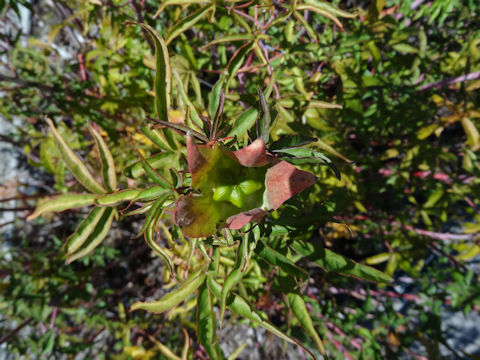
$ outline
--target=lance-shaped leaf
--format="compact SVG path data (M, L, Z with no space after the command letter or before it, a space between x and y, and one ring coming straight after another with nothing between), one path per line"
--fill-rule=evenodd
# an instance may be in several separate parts
M56 129L51 119L47 118L46 120L49 125L56 144L59 151L61 155L67 166L77 180L88 190L92 192L102 194L107 192L105 188L96 181L85 165L82 161L70 148L65 141L60 135Z
M172 275L174 272L174 268L173 263L166 251L160 246L159 246L155 240L155 232L158 227L158 222L160 221L163 211L162 207L164 203L167 199L170 193L165 193L162 197L158 198L155 203L148 215L142 228L142 231L144 231L144 237L147 243L152 249L155 253L163 259L169 270Z
M341 178L341 174L331 160L322 153L309 148L293 147L285 148L272 151L278 153L285 154L289 156L288 158L285 158L285 160L293 164L323 164L328 166L334 173L336 177L340 180Z
M226 304L226 300L228 295L233 287L242 279L245 274L245 265L247 260L248 252L248 247L249 233L244 235L242 240L241 240L237 250L236 259L235 265L225 279L222 289L220 301L220 327L222 326L225 313Z
M205 349L211 360L223 359L223 354L217 341L215 344L216 336L217 320L214 309L213 297L205 282L200 288L197 303L197 333L199 342Z
M299 5L294 8L297 10L309 10L317 13L330 19L336 23L341 29L343 26L337 17L354 18L357 14L347 12L337 8L329 3L324 1L314 0L305 0L305 3Z
M224 83L224 79L221 77L213 87L211 92L210 92L208 97L209 101L208 107L210 118L213 121L218 110L220 103L220 99L221 93Z
M178 305L199 288L204 282L206 276L203 269L199 269L196 273L192 274L179 288L172 291L167 294L161 299L156 301L150 302L137 302L131 305L130 311L132 311L140 309L156 313L161 313L166 311Z
M228 43L231 44L232 42L243 41L251 41L255 40L255 39L254 35L250 34L230 34L232 35L227 35L216 39L205 45L200 49L205 50L211 46L224 43Z
M190 113L191 118L193 122L197 127L202 128L203 123L195 107L195 106L188 97L187 93L185 89L182 81L179 74L178 73L174 68L173 70L173 74L175 78L177 87L183 102L185 103Z
M310 336L318 349L323 356L326 356L325 347L324 349L323 343L314 326L308 310L303 299L301 295L292 292L287 294L288 303L290 308L295 316L298 320L301 325L307 332Z
M146 24L138 24L148 32L155 44L155 57L156 69L154 85L155 95L155 101L158 118L164 121L168 121L169 118L168 113L170 108L171 84L171 66L167 47L164 40L159 36L153 28ZM171 132L162 129L162 133L171 149L176 150L177 147Z
M66 261L68 264L86 255L96 248L105 238L111 226L116 210L113 208L106 208L93 230L86 240L78 249L71 253L67 253L68 257Z
M214 234L217 229L224 227L232 229L239 229L252 221L260 221L270 209L277 209L280 205L291 197L314 183L316 179L313 174L297 169L292 165L278 159L267 153L265 143L262 139L258 139L245 148L237 151L230 151L218 142L201 146L197 145L192 136L187 135L187 147L188 167L192 178L191 187L200 190L201 194L194 193L178 198L175 213L175 220L185 235L192 237L201 237Z
M315 359L312 353L296 340L287 335L277 328L267 320L257 311L254 308L249 302L238 294L230 293L227 299L226 305L232 312L251 321L255 324L261 326L281 339L301 347L305 351L314 359ZM211 276L207 276L207 283L210 290L218 299L221 295L221 287Z
M101 135L95 130L93 126L89 125L89 130L93 137L96 143L101 163L102 169L102 173L104 184L108 191L111 192L116 191L117 187L117 181L114 160L110 151L107 145Z
M372 267L360 264L341 255L324 248L319 244L313 244L309 242L301 241L294 241L290 246L297 252L316 264L326 271L332 271L344 275L351 276L374 282L378 282L387 283L391 281L391 277L380 271Z
M147 227L145 230L144 235L145 239L147 243L158 256L162 258L167 266L169 271L170 271L170 275L174 273L174 268L173 263L166 251L162 247L157 244L154 238L155 228L155 226L156 222L151 222Z
M137 198L141 191L134 189L128 189L124 190L121 190L112 194L108 194L103 196L97 197L95 200L95 204L99 206L110 206L110 207L118 205L125 201L129 201L133 200Z
M246 56L251 50L254 45L254 41L246 43L239 48L235 52L227 65L227 69L228 73L226 80L226 84L225 88L228 89L230 83L237 73L243 64Z
M262 241L259 241L255 249L255 253L272 265L277 266L285 272L290 275L300 278L304 280L308 279L308 273L304 270L296 265L286 256L271 248Z
M125 167L123 171L124 175L130 178L135 179L145 174L145 161L149 167L156 170L173 166L176 166L178 162L179 154L170 152L162 152L151 157L137 161Z
M169 29L169 32L165 42L168 44L179 35L187 30L194 25L204 17L208 11L212 9L212 3L198 9L186 17L177 22L174 26Z
M41 203L30 216L27 217L27 220L32 220L46 213L53 212L58 212L70 209L82 207L94 204L95 198L99 195L95 194L68 194L64 195L57 196L52 199Z
M240 137L246 134L249 129L254 125L258 117L259 111L254 108L250 108L244 112L236 119L234 124L229 132L227 136L231 137L235 136Z
M88 215L78 226L75 231L66 241L64 245L64 249L67 254L72 254L76 251L87 241L88 237L92 234L107 208L95 207Z

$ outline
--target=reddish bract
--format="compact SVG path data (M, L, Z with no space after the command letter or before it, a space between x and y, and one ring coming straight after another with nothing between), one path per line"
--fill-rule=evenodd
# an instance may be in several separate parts
M187 135L187 156L188 166L192 179L192 188L200 190L201 194L192 193L178 198L174 217L175 221L185 235L191 237L202 237L213 235L220 228L240 229L250 222L260 222L269 210L274 210L291 197L315 183L316 178L313 174L298 169L294 166L273 156L267 152L265 143L262 139L258 139L243 149L236 151L227 150L220 142L198 146L191 135ZM246 200L241 209L227 201L214 201L213 195L216 188L222 186L237 186L240 182L246 180L258 181L263 184L261 189L246 196Z

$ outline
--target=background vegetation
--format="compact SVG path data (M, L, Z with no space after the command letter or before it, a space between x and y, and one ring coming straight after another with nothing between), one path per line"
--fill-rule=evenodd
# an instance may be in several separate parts
M271 142L284 139L285 134L317 139L308 145L316 161L297 161L298 166L317 174L317 184L290 200L265 223L262 232L275 227L269 244L309 273L299 288L317 333L333 359L474 359L480 355L478 348L466 345L478 342L479 329L451 329L447 323L453 313L463 312L468 320L479 312L479 147L480 28L479 5L474 1L12 1L0 2L4 36L1 38L0 116L14 127L0 139L13 147L29 175L1 185L3 211L16 214L13 224L2 223L3 253L0 262L1 351L26 358L207 358L212 353L196 335L195 296L167 314L127 312L133 302L158 299L189 273L185 265L193 247L166 215L161 222L159 241L170 250L178 248L175 277L165 269L162 259L154 255L142 238L133 238L141 229L144 217L135 214L115 223L105 241L87 256L67 266L60 255L62 244L88 212L83 208L25 221L40 199L81 189L67 169L43 116L54 119L59 133L91 169L100 169L87 124L95 124L108 144L118 172L120 188L145 188L152 183L152 174L128 177L128 165L162 151L152 143L147 130L157 116L154 108L155 42L149 33L131 22L149 24L166 41L173 70L171 123L194 123L194 114L214 117L220 80L225 91L224 124L229 126L221 136L237 135L236 146L243 147L256 137L255 119L265 119L265 109L259 103L258 86L269 102ZM284 295L290 291L284 267L267 262L258 252L252 255L252 268L234 289L288 336L298 339L311 352L319 346ZM225 354L242 358L300 358L307 355L295 345L287 345L251 324L245 325L234 315L227 315L219 342ZM302 259L288 250L291 243L301 240L375 267L393 278L389 285L341 275L343 270L311 254ZM169 158L156 171L173 181L177 174L168 169L185 170L184 150ZM237 265L234 247L221 255L226 274ZM31 28L20 26L21 5L32 16ZM341 175L340 181L319 153L326 154ZM459 331L465 337L462 347L453 339ZM171 135L183 150L184 135ZM368 279L368 275L350 270L345 274ZM230 326L245 339L228 335Z

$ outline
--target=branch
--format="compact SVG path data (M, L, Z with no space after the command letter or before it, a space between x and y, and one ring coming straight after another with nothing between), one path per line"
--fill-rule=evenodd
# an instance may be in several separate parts
M0 345L7 341L9 338L13 336L17 333L24 327L29 324L32 320L32 318L29 318L25 320L14 329L0 338Z
M480 71L477 71L472 73L453 78L438 81L433 83L423 85L417 90L419 91L423 91L432 88L438 88L449 85L453 84L470 80L475 80L480 78Z
M413 227L409 225L402 225L407 230L412 231L420 235L426 236L436 240L447 241L472 241L476 239L474 238L480 237L480 233L468 234L462 234L442 233L425 230Z

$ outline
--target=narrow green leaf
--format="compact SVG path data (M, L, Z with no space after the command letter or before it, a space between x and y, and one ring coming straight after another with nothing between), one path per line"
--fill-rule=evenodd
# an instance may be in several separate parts
M141 157L141 161L142 163L143 169L148 176L158 185L165 188L173 188L166 178L149 165L147 161L142 157ZM142 155L139 153L140 156Z
M137 237L141 236L150 225L152 222L156 222L157 219L160 215L161 210L163 205L170 195L170 193L168 192L159 197L153 204L150 209L149 209L143 225L136 237Z
M67 166L72 173L75 178L88 190L92 192L101 194L106 193L106 189L96 181L87 168L77 155L71 150L65 141L60 135L56 129L51 119L47 118L46 120L49 125L56 144L59 151L61 155Z
M153 204L148 204L146 205L145 205L133 210L131 210L125 213L125 209L122 213L122 215L127 216L129 216L142 215L146 213L151 209L152 205ZM141 235L140 233L139 237Z
M355 18L358 14L353 12L348 12L340 9L328 2L323 1L319 0L305 0L305 3L308 4L314 5L317 9L327 11L332 14L338 16L346 18Z
M303 4L296 7L296 10L308 10L314 12L327 18L333 21L338 27L343 28L343 26L337 16L336 16L331 12L318 7L314 5L307 4Z
M269 150L272 151L284 149L289 148L299 147L310 144L311 143L317 141L317 138L305 137L306 136L296 135L294 136L286 136L274 142L269 146Z
M140 193L140 190L132 189L128 189L124 190L121 190L112 194L108 194L103 196L97 197L95 200L95 204L99 206L110 206L110 207L118 205L126 201L131 201L137 198Z
M123 171L124 175L130 178L135 179L145 174L145 171L143 167L143 161L147 162L150 167L154 169L158 169L163 167L167 167L169 165L175 165L176 160L172 160L172 156L176 156L170 152L163 152L143 160L137 161L125 167Z
M176 80L177 87L178 89L183 102L185 103L190 112L190 115L192 119L194 124L201 129L202 129L203 125L203 123L193 103L189 99L182 82L180 76L177 71L173 68L173 74Z
M172 5L176 5L189 6L195 4L203 4L209 1L206 0L164 0L161 5L153 17L155 18L164 10L166 6Z
M66 259L67 264L72 262L86 255L96 248L105 238L111 226L116 210L113 208L106 208L103 214L90 235L87 239L82 245L82 246L72 253L66 254L70 256Z
M161 313L166 311L178 305L199 288L204 282L206 276L203 269L199 269L197 272L189 276L189 278L178 288L174 290L167 294L161 299L157 301L149 302L137 302L131 305L130 311L138 310L140 309L156 313Z
M232 42L243 41L252 41L256 38L251 34L231 34L216 39L212 41L206 45L202 47L202 50L205 50L211 46L220 44L225 43L231 44Z
M267 144L269 141L269 135L271 119L269 107L265 97L260 87L258 87L257 90L261 112L260 121L256 123L258 127L257 130L257 138L262 138Z
M183 360L175 354L171 349L157 340L152 336L149 336L149 338L164 357L168 360Z
M467 117L463 117L461 121L461 123L464 129L465 133L467 137L467 143L471 150L476 151L479 147L480 149L480 135L478 130L472 121Z
M248 343L249 342L245 341L239 346L228 356L227 360L234 360L238 359L245 348L247 347Z
M241 114L235 121L233 126L226 137L231 137L235 136L240 137L244 136L247 132L255 123L258 117L259 111L255 108L249 108Z
M327 102L318 100L310 100L308 103L307 108L317 108L336 109L342 109L342 106L338 104L332 103Z
M184 125L165 122L160 120L152 119L154 121L163 127L167 127L172 129L183 134L185 134L190 133L191 135L204 142L208 142L209 140L205 135L190 128Z
M210 359L214 360L224 358L218 342L216 344L216 333L217 319L215 314L212 296L205 282L200 288L197 303L197 334L199 342L205 349Z
M65 195L60 195L40 204L31 215L27 217L27 220L32 220L46 213L53 212L58 212L70 209L82 207L94 204L95 198L99 195L95 194L69 194Z
M392 281L391 277L376 269L365 265L360 264L339 254L337 254L327 249L325 249L319 244L314 244L303 241L294 241L290 246L297 252L316 264L326 271L330 271L349 276L355 277L374 282L388 283Z
M94 207L88 215L77 227L75 231L66 241L63 248L67 254L72 254L82 246L94 230L105 212L107 208L101 207Z
M311 359L315 359L312 353L296 340L287 335L277 328L267 320L257 311L253 307L248 301L239 295L232 293L230 293L227 299L226 305L232 312L251 321L255 324L261 326L283 340L299 346L313 358ZM207 283L210 290L217 298L220 298L222 289L221 285L216 282L210 275L207 279Z
M296 11L294 11L293 14L296 19L301 23L312 40L315 42L317 41L317 37L316 33L305 18L303 16L300 12Z
M89 125L89 130L93 137L96 143L102 167L102 173L104 184L108 191L112 192L117 190L117 181L115 165L114 160L110 151L107 145L101 135L95 130L93 126Z
M147 126L143 126L140 130L144 135L158 147L163 150L169 151L171 150L165 137L164 133L162 131L155 129L150 128L152 127Z
M273 150L273 152L287 154L293 157L282 158L286 161L296 165L305 164L322 164L326 165L331 168L335 175L340 181L341 177L341 174L331 160L323 154L319 152L309 148L294 147L292 148Z
M247 232L243 237L239 244L237 251L235 264L233 268L230 272L225 279L222 289L220 301L220 326L222 326L223 321L225 313L226 303L227 297L230 292L235 285L242 279L245 273L245 267L248 254L247 255L248 247L249 235Z
M164 195L167 195L168 189L167 191L164 187L156 186L152 186L148 188L143 190L140 190L139 194L132 200L135 201L148 201L155 200L159 198Z
M153 213L153 218L147 225L144 233L144 237L147 243L157 255L161 257L167 266L170 274L174 274L174 266L172 261L168 255L162 247L158 245L155 240L154 236L158 221L159 221L163 211L162 207L157 207L154 215Z
M171 84L171 66L167 47L164 41L156 32L153 28L146 24L138 24L149 33L155 45L155 55L156 71L154 85L157 115L160 120L169 121L169 117L168 113L170 108ZM172 133L163 130L163 134L170 148L173 150L177 149Z
M398 52L408 54L413 54L418 53L418 48L406 43L397 43L399 44L392 45L392 48Z
M220 93L219 100L215 115L213 119L210 137L210 140L213 140L217 138L217 135L220 129L220 121L223 114L223 112L225 101L225 94L224 89L221 89Z
M326 356L325 347L324 349L323 343L314 326L308 310L303 299L300 294L294 293L288 293L287 296L290 308L297 319L310 336L314 342L317 348L324 357Z
M212 10L212 3L198 9L189 15L187 17L183 18L170 28L165 42L167 45L180 34L183 33L194 25L204 17L208 11Z
M250 42L243 45L238 49L236 51L232 56L227 65L227 71L228 75L226 80L225 91L228 92L229 85L232 80L236 75L238 70L240 69L244 62L246 56L251 50L253 48L254 42Z
M343 155L336 150L330 145L323 141L324 140L319 139L315 144L317 147L330 153L333 155L342 159L346 162L348 163L352 163L352 160Z
M211 92L210 92L208 97L209 101L208 107L209 111L210 119L213 121L217 112L220 102L220 98L223 85L223 78L221 77L213 87Z
M289 258L273 249L260 240L257 244L255 249L255 253L272 265L277 266L285 272L290 275L300 278L304 280L308 279L308 273L304 270L294 264Z

